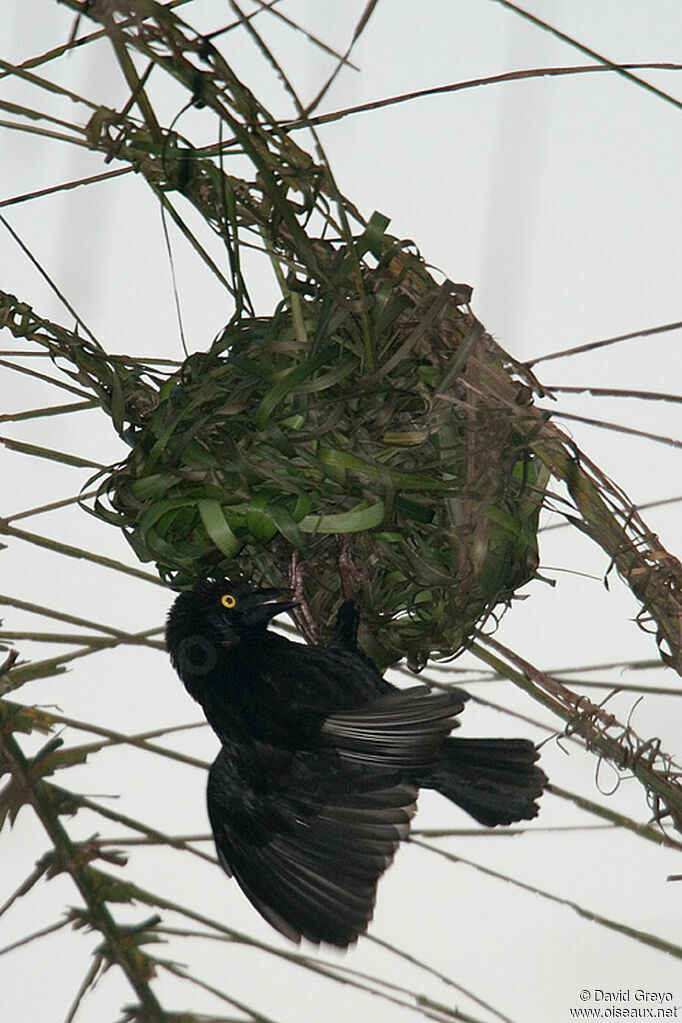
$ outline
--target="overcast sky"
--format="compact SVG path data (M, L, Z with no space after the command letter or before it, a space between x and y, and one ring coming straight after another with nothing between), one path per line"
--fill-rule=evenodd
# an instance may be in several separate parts
M391 218L390 233L414 240L427 261L451 279L474 286L473 310L498 341L518 359L531 359L586 342L681 320L681 108L614 74L601 73L474 87L350 117L320 129L339 187L368 217L376 208ZM595 989L636 991L671 993L664 1006L682 1006L679 960L580 917L574 911L413 845L402 848L381 885L371 934L411 954L520 1023L570 1020L572 1008L595 1004ZM142 180L126 177L0 209L107 351L179 358L182 352L159 207ZM590 59L491 0L382 0L351 56L358 69L341 73L321 105L324 111L522 68L584 65ZM642 931L678 943L682 884L665 880L682 869L679 854L618 830L551 832L440 839L437 847ZM639 606L609 568L607 556L570 528L542 533L542 572L557 584L532 583L502 621L498 638L544 669L656 659L655 642L633 623ZM129 733L200 719L161 652L128 647L77 660L66 675L19 689L19 700L58 706L64 715ZM292 967L259 951L215 942L169 945L168 957L200 967L201 976L277 1021L409 1020L415 1013ZM161 625L171 594L156 586L11 539L2 555L2 593L132 631ZM141 753L111 750L57 780L172 834L206 833L203 772ZM680 2L537 0L529 9L613 62L679 62L682 28ZM66 930L0 958L0 1003L6 1020L62 1021L87 968L94 937ZM279 949L290 950L219 870L180 852L131 849L134 879ZM545 383L680 392L680 331L536 366ZM585 452L640 505L682 495L681 447L569 421L562 422ZM0 126L0 201L106 169L99 155ZM554 783L644 822L649 817L642 789L574 743L549 741L542 764ZM2 434L108 464L126 455L104 414L93 412L2 425ZM188 347L203 350L232 313L228 298L175 232L171 236ZM74 22L67 8L42 0L5 0L0 57L15 64L68 40ZM4 515L72 496L91 473L1 450ZM372 973L487 1021L496 1016L427 973L366 939L347 955L304 949L317 959ZM682 440L679 404L560 396L559 409ZM71 507L16 522L17 526L135 564L134 556L117 531ZM39 71L104 104L123 104L126 95L105 41ZM626 691L610 699L608 708L680 759L680 697ZM30 303L39 314L70 326L72 317L0 224L0 288ZM305 98L313 96L334 66L331 58L285 25L264 14L257 22ZM66 877L42 883L0 920L0 947L56 920L79 897ZM0 903L22 882L49 842L28 809L2 833ZM345 49L364 3L284 0L280 9L336 49ZM229 61L277 116L292 113L280 85L241 33L219 42ZM3 412L60 403L64 393L0 367ZM81 1023L116 1019L132 994L123 978L110 971L75 1017ZM467 734L523 734L540 741L549 731L473 705L466 712ZM231 1014L207 993L165 978L157 987L167 1008ZM84 115L15 78L0 79L0 101L57 110L68 119ZM508 683L486 684L484 697L553 728L558 723ZM532 830L598 823L595 818L548 794ZM415 827L469 828L470 820L439 797L423 796ZM652 670L581 673L580 679L680 689L674 673ZM664 504L642 514L667 548L680 556L679 504ZM180 13L204 31L231 20L229 4L197 0ZM167 740L172 747L210 761L217 745L207 728ZM123 838L124 828L83 814L66 824L79 839L94 832ZM51 622L5 607L4 629L54 631ZM682 98L681 71L640 72L666 93ZM271 280L254 264L254 287L264 315L277 299ZM177 87L158 101L168 124L185 101ZM185 134L215 130L191 110L176 125ZM38 659L64 649L20 641L21 655ZM115 913L137 922L149 914L142 905ZM67 729L64 740L84 743L88 736ZM1 350L21 347L3 331ZM584 689L597 702L610 690Z

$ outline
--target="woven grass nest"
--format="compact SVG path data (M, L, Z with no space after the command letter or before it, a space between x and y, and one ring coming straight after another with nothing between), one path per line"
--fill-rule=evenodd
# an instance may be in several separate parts
M420 670L429 658L448 658L462 649L480 623L532 576L537 566L536 529L546 481L530 452L530 419L523 420L532 392L493 357L492 343L450 282L423 292L409 268L415 257L385 259L364 274L362 294L338 289L322 298L294 293L268 318L242 318L228 326L207 353L193 354L159 390L154 409L139 417L129 457L101 485L95 511L123 528L139 559L156 562L161 575L177 589L216 571L266 585L287 585L292 554L296 552L308 605L322 637L327 637L343 595L339 570L340 537L354 565L353 589L361 609L363 648L383 667L405 657L413 670Z

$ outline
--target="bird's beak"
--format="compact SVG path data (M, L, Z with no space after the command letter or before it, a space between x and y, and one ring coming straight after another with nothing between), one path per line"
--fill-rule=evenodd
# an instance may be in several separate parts
M298 606L298 602L289 600L288 602L280 598L292 595L292 591L287 588L264 588L254 591L253 595L262 616L267 619L273 618Z

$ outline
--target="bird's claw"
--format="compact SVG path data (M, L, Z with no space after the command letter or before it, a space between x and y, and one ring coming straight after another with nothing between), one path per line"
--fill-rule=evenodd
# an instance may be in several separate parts
M350 551L350 541L347 534L339 534L337 537L339 548L338 560L339 572L343 592L346 599L354 599L354 588L353 584L361 582L363 578L363 574L354 563Z
M303 587L303 569L298 557L298 551L292 552L289 568L289 583L293 599L296 605L291 612L298 627L309 645L319 645L319 631L306 600Z

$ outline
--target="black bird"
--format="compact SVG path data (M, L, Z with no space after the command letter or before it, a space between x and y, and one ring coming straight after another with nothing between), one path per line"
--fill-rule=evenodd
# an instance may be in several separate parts
M547 777L537 765L534 743L521 739L448 738L468 695L458 689L436 694L423 685L400 690L389 683L357 648L358 608L351 599L342 603L331 642L326 646L305 646L267 630L270 619L294 607L288 590L253 588L245 582L206 580L178 596L167 617L166 642L174 668L221 741L222 748L210 770L207 791L208 812L220 862L228 874L234 876L256 909L285 936L346 947L365 931L372 917L378 880L392 860L400 840L407 837L420 786L438 790L486 826L534 818Z

